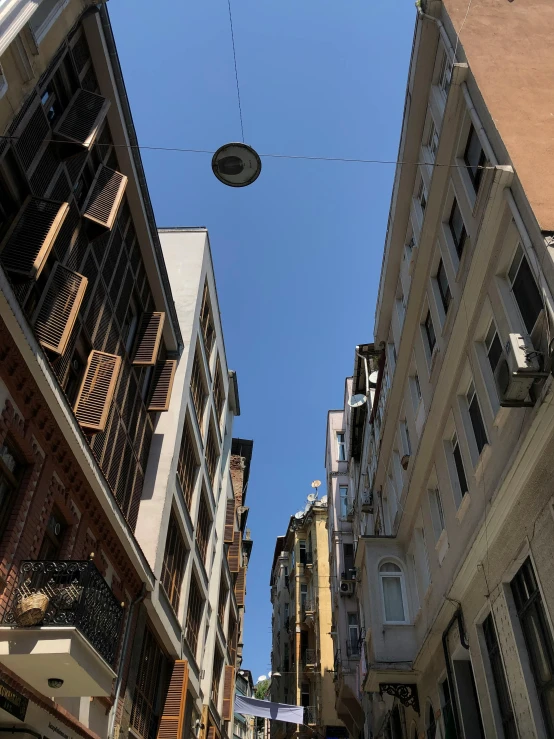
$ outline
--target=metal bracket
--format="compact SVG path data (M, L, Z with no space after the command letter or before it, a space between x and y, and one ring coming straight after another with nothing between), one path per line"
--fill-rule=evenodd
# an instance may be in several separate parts
M379 691L381 694L386 693L398 699L404 707L412 707L419 715L420 711L417 688L417 684L391 683L379 683Z

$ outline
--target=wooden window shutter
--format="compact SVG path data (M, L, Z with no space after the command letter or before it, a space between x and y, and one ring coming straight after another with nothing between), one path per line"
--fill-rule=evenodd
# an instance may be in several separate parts
M60 136L68 142L58 143L59 153L63 158L67 158L92 148L110 106L110 101L99 95L84 89L79 89L74 95L54 130L54 138L59 140Z
M235 594L237 606L245 606L246 581L246 567L241 567L238 573L235 585Z
M86 369L76 401L74 411L78 421L82 427L91 431L103 431L106 425L109 411L121 365L121 357L116 355L94 350L89 355Z
M161 312L148 313L142 314L138 328L135 343L132 363L135 365L155 365L159 350L165 318L165 313Z
M233 690L235 678L235 670L234 666L226 665L224 671L224 684L223 695L222 718L225 721L229 721L233 719Z
M164 412L169 410L169 405L174 378L177 365L177 360L165 360L165 361L157 363L153 380L153 388L148 407L148 411Z
M90 225L102 230L111 230L115 222L118 210L122 200L127 185L128 177L110 168L100 165L83 207L82 216L89 221Z
M185 660L176 660L174 663L171 677L157 734L157 739L182 739L183 735L188 683L188 662Z
M228 561L230 572L234 573L238 573L240 569L240 555L241 533L240 531L235 531L233 541L230 545L228 551Z
M46 348L58 354L63 354L65 350L88 284L87 278L62 266L59 262L53 268L36 309L32 320L38 340Z
M224 537L224 543L233 543L234 532L235 510L235 503L234 499L227 500L226 516L225 520Z
M217 739L216 730L214 726L210 726L208 729L207 734L207 739Z
M19 212L0 245L0 258L5 269L28 278L38 278L44 266L62 226L69 212L69 204L56 202L35 197L28 197Z

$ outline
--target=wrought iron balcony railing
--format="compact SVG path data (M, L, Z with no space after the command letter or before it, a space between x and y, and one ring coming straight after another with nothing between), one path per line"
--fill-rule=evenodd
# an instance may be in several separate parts
M309 725L317 725L318 712L316 706L304 706L304 724Z
M351 642L347 642L347 657L352 658L360 658L360 648L361 646L359 640L353 643Z
M4 625L18 626L19 613L28 597L39 593L47 597L42 600L44 611L42 619L33 624L38 627L56 627L65 626L77 628L100 655L111 667L115 666L117 655L124 610L99 571L91 560L81 561L22 561L18 582L2 621Z

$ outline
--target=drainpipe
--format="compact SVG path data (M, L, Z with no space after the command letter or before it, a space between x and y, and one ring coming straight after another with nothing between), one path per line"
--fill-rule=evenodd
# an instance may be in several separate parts
M127 656L132 619L135 607L143 601L146 595L146 587L144 582L142 588L139 594L131 603L129 607L128 617L126 622L121 656L120 661L120 668L116 680L116 686L114 702L110 711L107 736L111 739L113 739L115 724L115 720L123 679L124 666Z
M456 62L455 53L447 33L442 22L437 18L424 12L422 8L422 4L421 0L416 3L418 17L423 20L424 19L434 22L437 26L442 40L451 58L453 64Z
M445 661L447 674L447 679L449 688L452 711L456 730L456 736L461 737L462 735L454 687L453 673L448 645L448 635L453 625L457 620L460 640L461 645L467 650L469 650L469 645L466 635L461 607L458 607L456 611L453 615L442 635L442 642Z

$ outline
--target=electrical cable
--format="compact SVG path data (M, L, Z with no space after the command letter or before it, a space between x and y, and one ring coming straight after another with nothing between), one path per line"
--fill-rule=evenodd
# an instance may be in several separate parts
M419 166L440 167L446 167L455 169L474 168L470 165L459 163L430 163L422 161L416 161L412 162L403 160L366 159L358 158L334 157L266 153L258 155L262 157L280 159L352 163ZM117 144L104 144L96 143L95 146L102 147L111 147L132 150L132 149L180 153L193 153L213 155L215 150L200 149L179 147L170 147L147 145ZM5 140L12 142L18 141L20 137L5 135L0 135L0 141ZM49 139L40 139L48 143L67 143L67 140L51 138ZM489 165L482 165L477 168L485 170L496 168Z
M242 112L240 92L238 76L236 53L234 34L232 15L231 4L231 0L228 0L228 6L230 26L232 43L233 54L235 75L236 83L238 104L240 121L241 129L242 141L244 144L244 133Z

